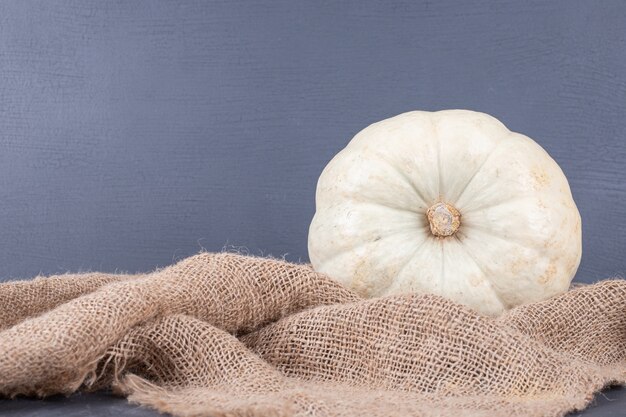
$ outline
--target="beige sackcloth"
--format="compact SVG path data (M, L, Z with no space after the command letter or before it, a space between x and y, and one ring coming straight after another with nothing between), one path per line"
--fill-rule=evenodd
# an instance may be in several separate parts
M558 416L586 406L597 391L609 383L626 384L626 280L609 280L575 289L543 302L520 306L497 318L486 317L438 296L412 294L365 300L306 265L236 254L203 252L148 274L126 275L94 273L68 274L0 284L0 396L67 394L80 390L111 388L136 403L178 416Z

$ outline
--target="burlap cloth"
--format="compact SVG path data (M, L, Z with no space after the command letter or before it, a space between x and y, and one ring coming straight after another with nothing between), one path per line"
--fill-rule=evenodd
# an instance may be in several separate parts
M578 288L544 302L519 307L498 318L483 317L446 299L430 295L407 295L365 300L305 265L225 253L215 254L203 252L163 269L142 275L68 274L26 281L0 284L0 395L45 395L111 387L131 401L179 416L558 416L586 406L595 392L609 383L626 383L626 280L610 280Z

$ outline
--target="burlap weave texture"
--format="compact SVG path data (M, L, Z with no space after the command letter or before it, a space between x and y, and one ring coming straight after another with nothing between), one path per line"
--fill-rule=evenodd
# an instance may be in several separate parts
M547 301L518 307L497 318L486 317L438 296L413 294L365 300L306 265L234 254L203 252L151 273L134 275L72 274L0 284L0 395L45 395L111 387L132 401L179 416L558 416L586 406L595 392L609 383L626 384L626 280L609 280L575 289Z

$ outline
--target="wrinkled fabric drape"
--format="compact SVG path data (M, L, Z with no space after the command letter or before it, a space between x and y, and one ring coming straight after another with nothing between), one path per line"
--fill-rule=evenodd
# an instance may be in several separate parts
M610 383L626 384L626 280L609 280L577 288L543 302L520 306L497 318L483 316L439 296L411 294L366 300L305 265L235 254L203 252L147 274L123 275L96 273L68 274L0 284L0 396L45 395L109 388L128 397L130 401L178 416L557 416L585 407L599 389Z

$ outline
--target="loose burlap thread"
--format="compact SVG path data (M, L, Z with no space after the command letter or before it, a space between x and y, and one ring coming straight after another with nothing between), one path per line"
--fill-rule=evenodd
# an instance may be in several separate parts
M179 416L560 416L588 405L595 392L610 383L626 384L626 280L608 280L580 287L546 301L520 306L497 318L485 317L439 296L412 294L365 300L306 265L236 254L203 252L148 274L122 275L96 273L61 275L0 284L0 396L69 394L79 390L113 389L133 402Z

